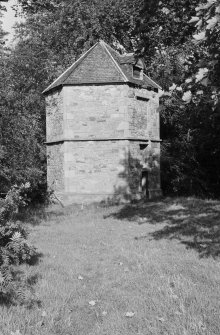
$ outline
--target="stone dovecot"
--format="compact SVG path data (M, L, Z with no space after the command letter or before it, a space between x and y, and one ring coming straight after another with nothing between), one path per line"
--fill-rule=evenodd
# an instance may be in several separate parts
M130 54L121 55L104 42L100 40L84 54L44 91L46 98L47 150L47 170L48 186L66 203L89 202L105 200L111 200L122 201L145 198L153 198L161 195L160 176L160 143L159 120L159 96L158 92L161 88L144 73L144 62Z

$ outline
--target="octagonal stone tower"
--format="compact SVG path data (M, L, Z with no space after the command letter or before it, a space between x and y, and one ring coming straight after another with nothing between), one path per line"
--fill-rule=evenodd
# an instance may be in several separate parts
M133 54L120 55L103 41L99 41L84 54L43 92L46 97L47 149L47 172L48 184L64 203L71 203L90 202L106 200L127 201L132 199L153 198L161 195L160 176L160 144L159 121L159 96L158 92L161 88L144 73L144 62L140 59L136 59Z

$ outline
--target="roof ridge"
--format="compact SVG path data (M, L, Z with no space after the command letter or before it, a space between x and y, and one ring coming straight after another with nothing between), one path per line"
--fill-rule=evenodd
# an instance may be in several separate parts
M99 41L103 43L103 45L104 45L108 48L109 48L119 56L121 56L121 55L118 51L113 48L103 40L101 40Z
M117 69L122 75L124 79L124 82L128 82L129 81L127 77L123 71L120 67L118 63L114 58L113 56L108 49L109 46L114 52L117 52L113 49L103 41L101 39L100 43L103 48L104 46L104 48L112 60Z

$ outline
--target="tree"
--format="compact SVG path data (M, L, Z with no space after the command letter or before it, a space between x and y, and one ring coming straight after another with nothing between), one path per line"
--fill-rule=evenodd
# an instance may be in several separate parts
M4 47L4 43L2 43L0 66L0 75L1 79L0 84L0 185L1 193L6 193L12 184L30 181L34 189L41 187L45 182L45 170L44 135L44 116L37 111L43 107L42 98L39 102L39 95L36 94L36 86L33 81L33 70L29 67L31 59L33 62L33 54L27 63L28 55L17 51L17 46L14 51Z
M166 92L162 98L163 106L161 113L162 158L162 167L164 190L181 194L191 194L215 196L220 194L219 190L220 182L220 172L219 165L220 161L219 142L220 138L219 119L219 107L215 100L216 94L216 84L219 79L219 66L213 56L217 54L219 39L217 20L213 18L218 10L217 1L188 1L184 0L174 1L145 1L141 24L138 28L140 30L141 40L139 50L145 57L149 73L160 83ZM205 29L206 33L200 33Z

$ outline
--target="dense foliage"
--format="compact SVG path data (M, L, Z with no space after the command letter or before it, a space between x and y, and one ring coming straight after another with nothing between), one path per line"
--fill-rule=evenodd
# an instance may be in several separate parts
M0 83L0 188L3 194L14 183L31 182L34 199L38 198L45 189L46 163L45 144L45 113L43 89L80 55L99 39L103 39L121 52L126 51L135 51L145 57L148 72L163 88L165 93L161 99L163 106L161 111L162 165L162 180L165 193L192 194L211 196L220 196L220 157L219 142L220 138L219 119L219 74L220 70L219 39L219 27L220 7L219 0L112 0L43 0L19 0L17 6L26 19L17 28L15 47L9 49L1 47L0 74L2 79ZM0 37L3 42L3 31Z
M35 248L28 243L27 238L27 228L22 223L15 220L17 214L20 208L27 204L27 194L29 187L29 183L20 185L20 187L16 186L12 187L8 193L5 199L0 201L0 298L23 298L25 293L24 282L18 282L16 275L16 268L19 264L29 262L36 253Z
M220 196L220 152L219 148L220 134L220 114L218 98L219 83L219 50L218 46L219 32L219 1L210 0L206 1L192 0L166 1L158 2L145 1L145 7L142 13L143 19L142 24L139 28L141 35L141 50L145 54L149 72L162 86L166 93L162 98L163 108L161 112L161 136L163 140L162 149L162 180L165 193L194 194L201 196ZM152 16L149 18L149 11Z

